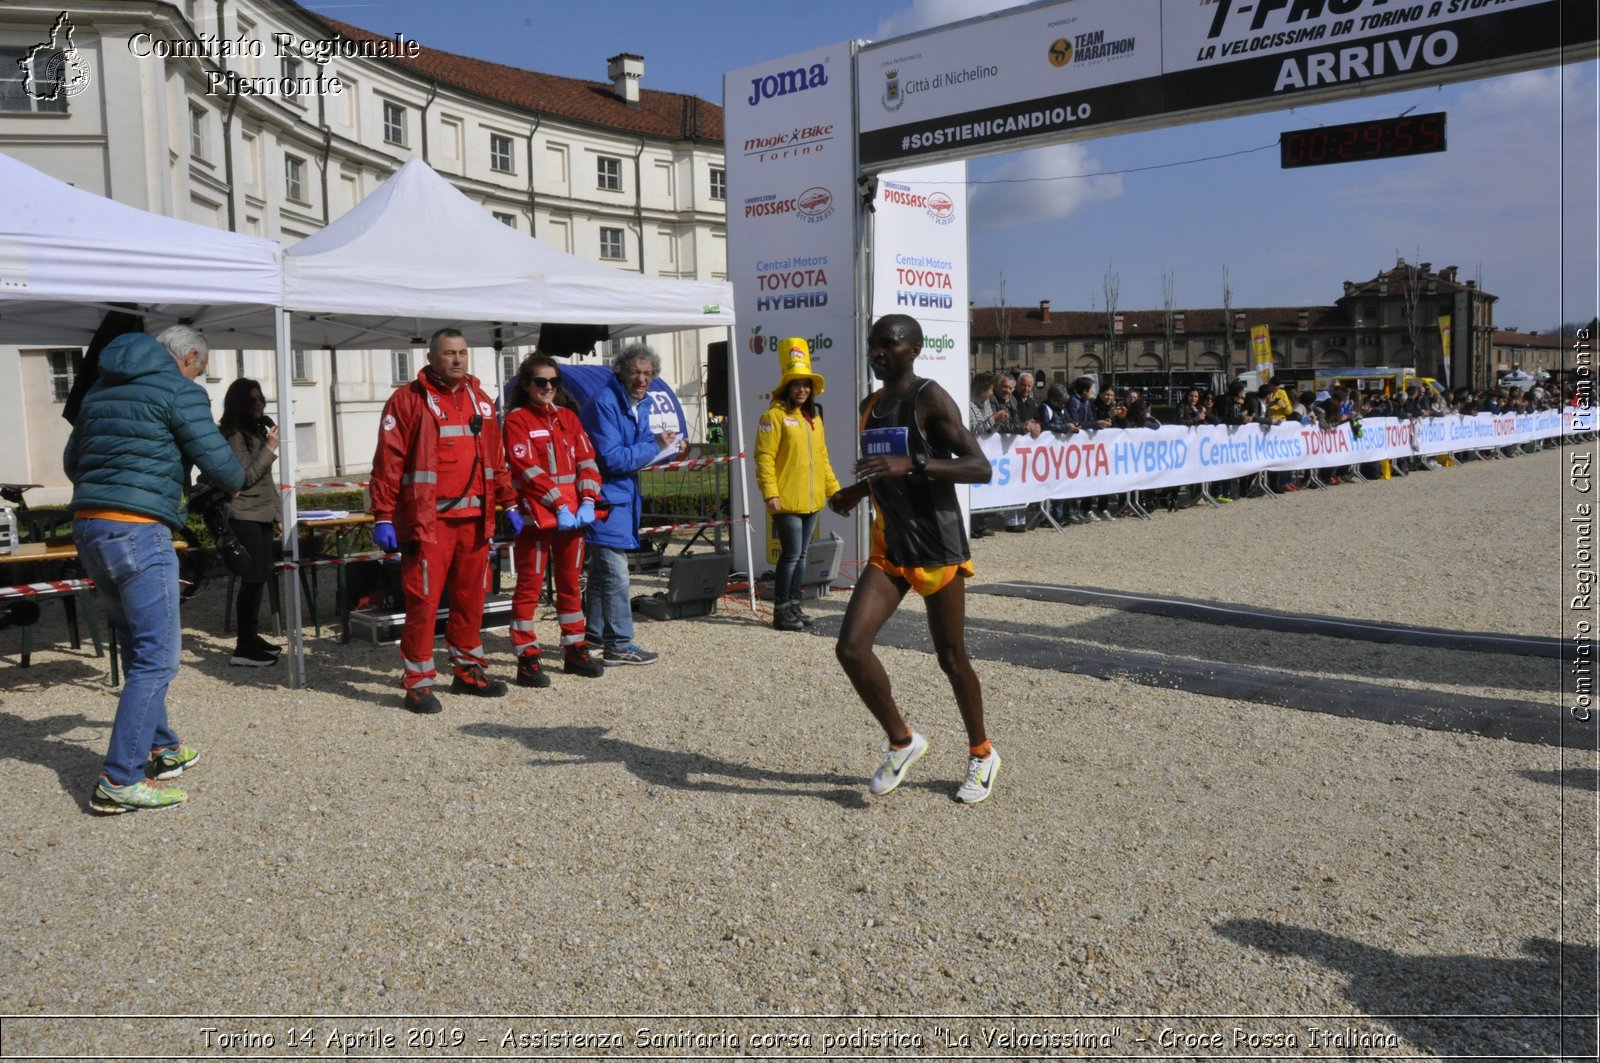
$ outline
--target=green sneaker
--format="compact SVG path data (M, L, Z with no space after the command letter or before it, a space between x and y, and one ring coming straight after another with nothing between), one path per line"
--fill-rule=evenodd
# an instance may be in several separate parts
M145 781L141 781L126 785L112 784L103 774L99 779L91 798L90 806L93 811L109 814L116 814L146 809L157 809L170 807L186 800L186 792L175 787L156 787Z
M158 780L168 780L178 776L198 762L199 752L189 745L181 745L177 747L153 750L145 767L145 772L148 777Z

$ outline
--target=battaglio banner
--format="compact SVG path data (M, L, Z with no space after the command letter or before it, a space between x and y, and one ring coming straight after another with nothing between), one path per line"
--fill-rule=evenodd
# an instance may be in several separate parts
M973 510L1017 507L1042 500L1084 497L1236 479L1262 472L1336 467L1415 456L1495 448L1595 430L1595 412L1568 409L1523 415L1451 416L1425 419L1365 418L1357 435L1350 424L1326 431L1300 424L1190 427L1166 426L1156 429L1108 429L1039 437L987 435L979 439L995 471L990 484L972 488Z

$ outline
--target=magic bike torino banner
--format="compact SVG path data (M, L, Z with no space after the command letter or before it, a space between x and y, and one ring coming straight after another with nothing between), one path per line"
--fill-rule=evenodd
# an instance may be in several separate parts
M1593 411L1550 410L1539 414L1455 416L1421 419L1365 418L1358 436L1350 424L1326 431L1300 424L1190 427L1168 426L1152 430L1101 429L1062 436L1047 433L1036 439L989 434L978 438L995 472L990 483L972 488L973 510L1011 508L1048 499L1076 498L1235 479L1263 472L1339 467L1407 457L1497 448L1593 430Z
M847 484L856 444L855 410L861 397L856 346L855 191L852 60L850 44L839 44L729 72L724 79L724 126L727 185L728 276L734 287L736 323L729 357L736 358L743 423L737 426L740 447L753 452L755 426L781 376L776 348L783 338L798 336L808 341L812 368L826 380L825 392L817 400L824 407L828 446L838 475ZM864 544L856 544L856 522L823 512L823 533L844 537L847 558L864 556ZM753 513L762 512L751 461L744 464Z
M1596 4L1588 0L1061 0L863 48L858 58L862 165L871 168L899 161L1014 149L1064 140L1093 127L1112 125L1111 133L1174 123L1166 117L1216 108L1208 117L1353 95L1372 82L1389 82L1386 89L1478 77L1586 57L1580 47L1596 40Z

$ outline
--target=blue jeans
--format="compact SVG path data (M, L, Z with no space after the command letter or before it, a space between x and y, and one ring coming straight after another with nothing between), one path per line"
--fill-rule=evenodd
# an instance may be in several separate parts
M588 579L585 605L586 640L591 650L618 650L633 643L634 631L631 609L631 587L626 553L618 549L591 544L588 556Z
M780 544L780 555L774 579L774 601L778 605L801 600L809 546L819 517L818 511L809 514L775 513L771 515L771 522Z
M144 767L153 749L176 747L180 739L168 724L166 696L169 683L178 673L181 649L178 566L170 528L161 523L132 523L93 519L75 519L72 531L85 572L95 583L101 603L123 653L125 676L102 773L114 784L125 785L144 779Z

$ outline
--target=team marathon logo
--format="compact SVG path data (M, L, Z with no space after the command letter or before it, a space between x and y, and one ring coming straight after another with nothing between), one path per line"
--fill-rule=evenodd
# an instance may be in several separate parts
M956 217L956 205L954 199L942 190L920 194L907 185L886 180L881 186L880 199L884 204L922 210L937 225L948 225L954 222Z
M819 309L828 305L828 255L803 255L785 259L756 262L755 275L759 294L756 300L756 311L761 312L810 309Z
M834 124L795 127L791 132L747 138L743 143L744 156L757 162L766 162L818 154L825 150L826 144L834 139Z
M803 222L812 224L827 221L837 210L834 194L828 189L818 186L813 186L792 197L781 197L775 193L747 198L744 202L744 217L748 219L762 218L794 214Z
M1076 67L1131 57L1136 51L1136 36L1108 39L1104 29L1100 29L1058 38L1051 42L1047 50L1047 58L1051 66L1058 68Z
M89 87L90 79L88 66L73 43L74 28L68 13L64 11L58 15L47 40L31 47L17 63L23 74L22 83L24 94L39 102L54 102L78 95Z
M780 341L778 332L770 336L764 334L764 326L757 325L751 327L746 346L752 354L761 355L768 353L776 354ZM821 352L831 349L834 345L831 337L824 333L819 333L805 338L814 362L819 361Z

